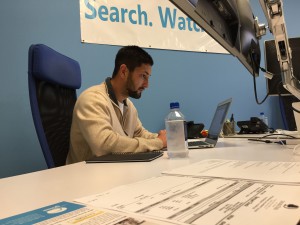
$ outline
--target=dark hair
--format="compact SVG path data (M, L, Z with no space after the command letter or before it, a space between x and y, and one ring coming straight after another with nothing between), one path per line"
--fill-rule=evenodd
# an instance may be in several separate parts
M153 66L154 63L152 58L146 51L139 47L134 45L132 46L126 46L120 49L117 54L115 60L115 66L112 77L115 77L117 74L121 65L124 64L126 65L130 72L134 70L135 68L140 66L143 64L148 64L152 66Z

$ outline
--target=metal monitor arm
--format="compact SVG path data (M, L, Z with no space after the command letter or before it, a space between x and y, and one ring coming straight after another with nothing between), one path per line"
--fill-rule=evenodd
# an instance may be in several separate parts
M292 56L287 34L284 17L282 0L259 0L263 11L268 22L268 27L262 24L258 24L258 20L256 18L256 25L255 23L257 37L259 38L266 33L266 27L273 34L275 41L276 50L277 54L277 58L280 65L281 71L282 81L284 88L288 90L291 94L300 99L300 87L298 79L294 77L292 63ZM270 79L272 79L268 75L265 76Z

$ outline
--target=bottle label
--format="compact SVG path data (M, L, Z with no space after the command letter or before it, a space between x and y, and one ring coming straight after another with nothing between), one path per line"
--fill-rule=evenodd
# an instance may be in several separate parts
M169 120L171 121L166 121L167 139L167 145L168 151L184 152L187 151L187 135L186 122L182 120Z

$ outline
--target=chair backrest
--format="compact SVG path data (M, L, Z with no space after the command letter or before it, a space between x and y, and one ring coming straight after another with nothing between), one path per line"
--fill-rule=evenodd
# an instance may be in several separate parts
M29 95L33 119L37 134L48 168L50 168L65 165L65 163L69 148L70 130L74 105L77 99L76 90L81 87L81 73L80 66L78 62L42 44L36 44L29 47L28 73Z

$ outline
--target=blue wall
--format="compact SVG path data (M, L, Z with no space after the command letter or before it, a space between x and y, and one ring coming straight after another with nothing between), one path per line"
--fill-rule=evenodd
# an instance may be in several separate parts
M81 44L80 38L79 0L16 0L14 1L1 1L0 14L1 41L0 46L0 81L1 85L0 94L0 118L1 122L0 135L0 178L45 169L46 165L38 141L32 119L28 95L27 72L28 49L31 44L43 43L79 61L81 66L83 83L80 92L90 86L101 82L112 73L114 57L119 48L118 46L110 46L90 44ZM257 116L262 110L269 118L269 123L276 128L281 128L282 126L277 97L271 97L262 105L257 105L254 97L252 77L236 58L230 55L197 53L148 49L155 61L149 89L145 91L141 100L134 101L139 111L140 117L145 127L154 132L164 127L164 118L168 112L169 102L176 100L180 102L182 110L188 120L204 123L208 129L216 103L229 97L233 97L233 103L229 113L234 113L236 120L245 120L252 116ZM287 26L290 38L299 36L299 15L300 1L290 0L285 2L285 13ZM265 96L265 81L262 74L257 80L259 100ZM251 0L255 14L259 16L261 22L265 21L260 9L258 1ZM263 39L271 39L270 34Z

